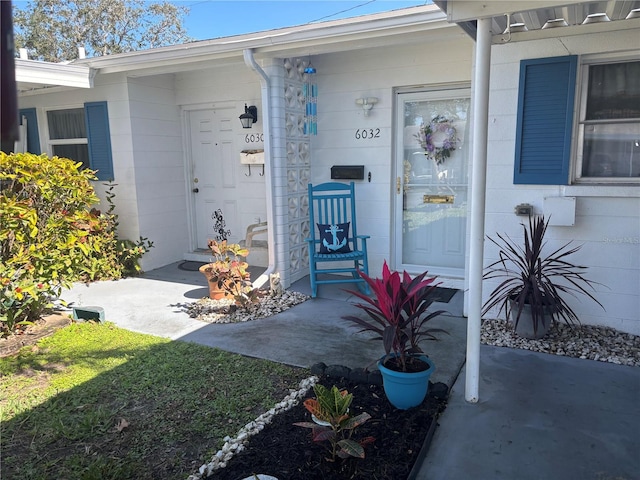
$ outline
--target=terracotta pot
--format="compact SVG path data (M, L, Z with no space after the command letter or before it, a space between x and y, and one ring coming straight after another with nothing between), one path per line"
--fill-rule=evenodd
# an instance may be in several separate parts
M216 282L210 282L211 274L206 269L210 268L208 263L200 267L199 271L206 277L209 288L209 298L212 300L218 300L226 298L229 299L233 299L233 295L230 294L224 290L219 288Z

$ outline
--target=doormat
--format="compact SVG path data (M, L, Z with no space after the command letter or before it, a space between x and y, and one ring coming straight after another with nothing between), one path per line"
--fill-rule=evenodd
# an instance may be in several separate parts
M192 271L198 271L200 266L204 265L205 263L206 262L190 261L184 261L178 265L179 270Z
M434 301L441 303L449 303L449 302L458 290L456 289L439 287L435 287L435 297Z

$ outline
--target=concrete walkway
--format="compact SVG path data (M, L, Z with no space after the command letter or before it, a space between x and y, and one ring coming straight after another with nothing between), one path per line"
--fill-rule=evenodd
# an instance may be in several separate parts
M106 320L129 330L216 347L227 351L307 368L318 362L360 368L371 365L384 354L380 341L371 341L370 335L358 333L358 327L342 319L342 315L364 315L353 303L356 299L342 289L346 286L329 285L321 287L318 298L309 300L276 315L256 321L228 324L208 324L189 317L184 309L187 304L208 295L208 288L204 277L197 271L190 271L179 268L181 264L172 264L137 278L129 278L114 282L102 282L86 285L78 285L61 295L64 300L78 306L99 306L104 308ZM433 328L444 328L449 334L440 336L440 341L427 341L423 346L436 365L436 370L431 378L433 382L442 382L451 387L464 363L466 344L466 320L462 316L462 295L459 291L449 303L434 303L433 308L451 312L432 320ZM304 279L291 286L292 290L310 294L309 279Z
M466 319L462 317L462 296L459 291L449 303L434 304L434 308L450 312L433 321L433 326L443 328L450 333L437 342L427 342L424 346L437 366L431 381L446 383L451 389L451 395L426 458L415 472L417 480L544 480L640 480L640 368L622 366L503 348L482 346L480 403L470 404L464 400L464 363L466 344ZM76 286L61 297L79 306L102 306L107 319L126 329L216 347L233 352L303 367L319 362L357 367L365 367L383 354L379 342L371 341L339 317L349 314L363 314L352 304L355 300L338 286L321 286L318 297L266 319L237 324L207 324L188 317L184 310L185 305L209 294L206 283L199 272L180 269L181 264L172 264L138 278ZM308 279L292 285L293 290L309 293Z
M640 480L640 368L497 347L481 346L480 403L470 404L464 400L464 369L452 389L447 407L440 421L427 455L416 479L421 480L585 480Z

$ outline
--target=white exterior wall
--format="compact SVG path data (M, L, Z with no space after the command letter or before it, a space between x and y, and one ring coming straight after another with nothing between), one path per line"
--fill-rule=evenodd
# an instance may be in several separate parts
M176 105L182 109L183 126L188 110L209 109L219 106L227 107L231 105L238 117L244 112L244 105L256 105L258 109L258 121L249 129L242 128L240 121L232 123L234 134L234 150L237 152L235 174L236 191L243 196L238 202L238 210L240 230L232 232L233 238L244 239L246 230L249 225L266 219L266 188L261 166L252 166L250 177L248 166L240 164L240 154L241 150L265 148L263 142L247 142L247 136L263 134L263 116L259 78L243 63L232 65L226 65L222 68L188 72L176 75ZM189 168L188 148L186 148L184 161L187 168ZM191 179L187 170L187 188L190 188ZM189 142L189 135L185 128L184 142ZM193 201L187 197L187 202Z
M576 221L573 227L549 227L547 237L549 248L558 247L570 240L584 247L571 258L574 263L590 267L585 276L604 285L597 285L595 297L605 306L606 312L586 297L566 298L583 323L606 325L635 334L640 334L640 187L513 185L513 179L519 70L520 59L616 52L634 52L630 48L638 45L638 30L575 36L493 46L492 53L489 122L487 192L485 231L487 235L495 237L495 233L505 233L517 240L523 239L521 223L527 218L514 216L513 208L520 203L534 204L536 214L550 214L543 209L545 197L576 196ZM485 254L485 266L497 258L497 248L486 241ZM498 283L486 281L483 287L483 300Z
M380 276L384 260L391 261L393 229L394 229L392 211L395 192L395 173L393 169L394 143L394 88L423 86L425 90L431 85L470 82L473 42L463 32L454 38L438 42L425 40L425 44L372 49L313 57L312 62L318 73L318 135L311 138L312 163L311 168L311 182L316 183L330 181L330 168L334 165L365 165L365 180L356 182L358 234L368 234L369 271L372 276ZM355 131L364 128L380 128L382 134L376 139L355 139ZM362 97L377 97L379 101L370 112L369 116L364 116L363 108L354 102ZM371 171L371 183L366 177Z
M36 107L41 147L45 152L52 154L47 142L46 113L47 109L82 107L85 102L107 101L114 173L115 212L119 215L119 237L136 241L141 235L154 242L154 248L142 258L141 265L144 270L150 270L181 259L187 249L188 239L182 143L182 131L179 108L175 105L174 81L171 75L127 79L123 74L97 75L94 88L32 94L20 97L20 108ZM109 206L104 200L105 182L97 181L94 186L102 201L99 208L105 211Z
M36 92L19 97L19 108L37 108L37 113L40 144L42 151L52 155L47 140L47 124L46 111L50 109L73 108L80 108L87 102L108 101L108 107L114 174L114 183L118 184L113 191L116 195L114 201L120 224L119 235L123 238L137 239L141 234L138 222L137 199L135 180L133 145L126 78L120 74L96 76L94 88L56 91L49 93ZM104 200L104 182L93 182L96 191L103 201L98 208L105 210L109 207Z
M179 109L175 102L174 75L162 75L150 77L129 78L127 83L131 126L132 152L136 162L131 167L137 193L139 233L153 242L155 247L142 257L141 265L145 271L181 260L188 247L188 224L182 142L182 127Z

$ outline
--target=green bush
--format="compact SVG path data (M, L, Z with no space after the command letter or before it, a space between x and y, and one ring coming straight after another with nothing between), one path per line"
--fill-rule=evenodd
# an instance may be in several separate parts
M114 190L117 184L107 183L106 200L109 205L107 212L102 216L106 221L106 227L105 234L110 238L116 240L91 250L94 254L92 258L92 266L94 263L97 267L85 272L88 278L92 280L102 279L117 278L124 276L133 276L140 273L139 259L153 246L153 242L141 236L138 241L117 238L118 220L118 215L114 213L115 209L115 195Z
M80 170L80 164L67 159L30 154L8 154L0 153L0 336L12 332L19 326L35 321L60 295L62 289L79 280L115 279L138 269L137 260L152 244L142 238L138 243L116 239L117 217L113 213L113 194L109 197L110 209L105 215L92 208L99 200L90 181L97 180L91 170Z

